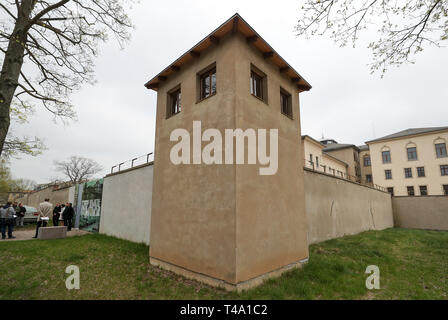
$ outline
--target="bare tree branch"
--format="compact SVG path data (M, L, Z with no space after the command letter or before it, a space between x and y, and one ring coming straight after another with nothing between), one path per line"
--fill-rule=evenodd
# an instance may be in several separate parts
M79 183L87 180L97 173L101 171L102 167L98 163L93 160L87 158L76 156L72 156L66 161L55 161L56 170L64 174L71 182L75 183Z
M414 63L412 56L423 50L424 46L429 45L440 46L442 41L448 40L448 1L438 0L420 0L398 1L376 0L307 0L303 8L303 16L297 24L296 29L298 35L323 35L327 33L340 45L344 46L349 42L356 43L360 32L373 27L375 25L379 25L377 31L379 38L368 45L373 50L373 62L371 66L372 72L379 70L383 75L389 66L398 66L404 63Z
M76 114L69 96L84 84L94 84L94 59L98 54L99 44L107 40L109 35L114 35L121 48L129 39L132 25L124 7L131 5L133 1L115 0L55 0L51 1L37 0L7 1L1 0L0 11L5 12L0 20L0 62L1 66L0 81L0 155L9 129L11 105L15 103L23 105L26 99L39 103L54 116L54 120L66 121L76 119Z

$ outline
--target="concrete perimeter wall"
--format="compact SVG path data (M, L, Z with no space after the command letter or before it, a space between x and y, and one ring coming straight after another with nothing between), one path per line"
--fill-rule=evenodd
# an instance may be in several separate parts
M53 191L51 196L50 199L53 205L65 203L69 202L69 198L70 188L72 187L67 187L65 188Z
M390 194L352 182L305 169L305 201L308 226L308 238L309 244L316 243L346 235L351 235L370 230L381 230L393 227L394 225L392 209L392 202Z
M59 189L54 189L53 187L49 187L44 189L30 193L22 197L17 199L16 202L38 209L40 203L41 203L47 198L49 198L51 203L55 205L58 203L64 203L69 202L69 193L71 188L67 187Z
M104 179L101 214L100 227L100 233L109 235L139 243L144 243L149 245L150 235L150 226L152 199L153 169L153 164L148 164L107 176Z
M394 226L391 196L387 193L332 176L304 169L305 200L308 230L308 240L310 244L370 230L383 230ZM147 165L108 176L104 179L104 183L100 232L109 235L139 243L149 244L151 211L152 195L153 165Z
M393 207L395 226L402 228L427 229L432 230L448 230L448 196L421 196L417 197L393 197Z

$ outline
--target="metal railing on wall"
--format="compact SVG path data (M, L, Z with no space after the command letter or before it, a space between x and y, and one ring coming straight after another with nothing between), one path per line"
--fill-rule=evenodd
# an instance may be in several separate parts
M118 164L112 167L111 170L111 174L120 172L124 170L133 169L131 168L137 167L141 165L147 164L154 161L154 155L153 153L150 153L146 154Z
M305 165L304 167L310 170L343 179L376 189L387 193L387 188L377 185L372 182L362 181L362 177L353 176L339 170L331 168L327 166L315 163L315 162L305 159Z

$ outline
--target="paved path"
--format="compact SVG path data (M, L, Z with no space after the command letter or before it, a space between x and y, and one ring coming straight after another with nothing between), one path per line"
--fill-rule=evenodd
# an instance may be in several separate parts
M0 241L5 242L11 241L28 240L39 240L31 238L35 235L35 230L17 230L19 231L14 231L12 235L16 237L16 239L12 239L0 240ZM72 229L72 230L67 232L67 237L79 236L89 234L89 232L84 231L80 230L76 230Z

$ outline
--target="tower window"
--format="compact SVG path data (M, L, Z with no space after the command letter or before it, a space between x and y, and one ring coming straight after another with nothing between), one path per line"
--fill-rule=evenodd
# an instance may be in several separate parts
M292 118L293 115L292 110L292 103L291 94L282 89L281 88L280 93L281 113L291 118Z
M267 84L266 75L253 66L251 67L250 86L251 94L256 97L264 101L265 102L267 102Z
M200 87L200 94L199 96L200 100L207 98L215 94L216 94L217 89L216 82L216 67L214 67L199 75Z
M168 118L176 114L181 112L182 107L181 106L181 91L180 87L177 89L175 89L168 93L168 99L167 118Z

